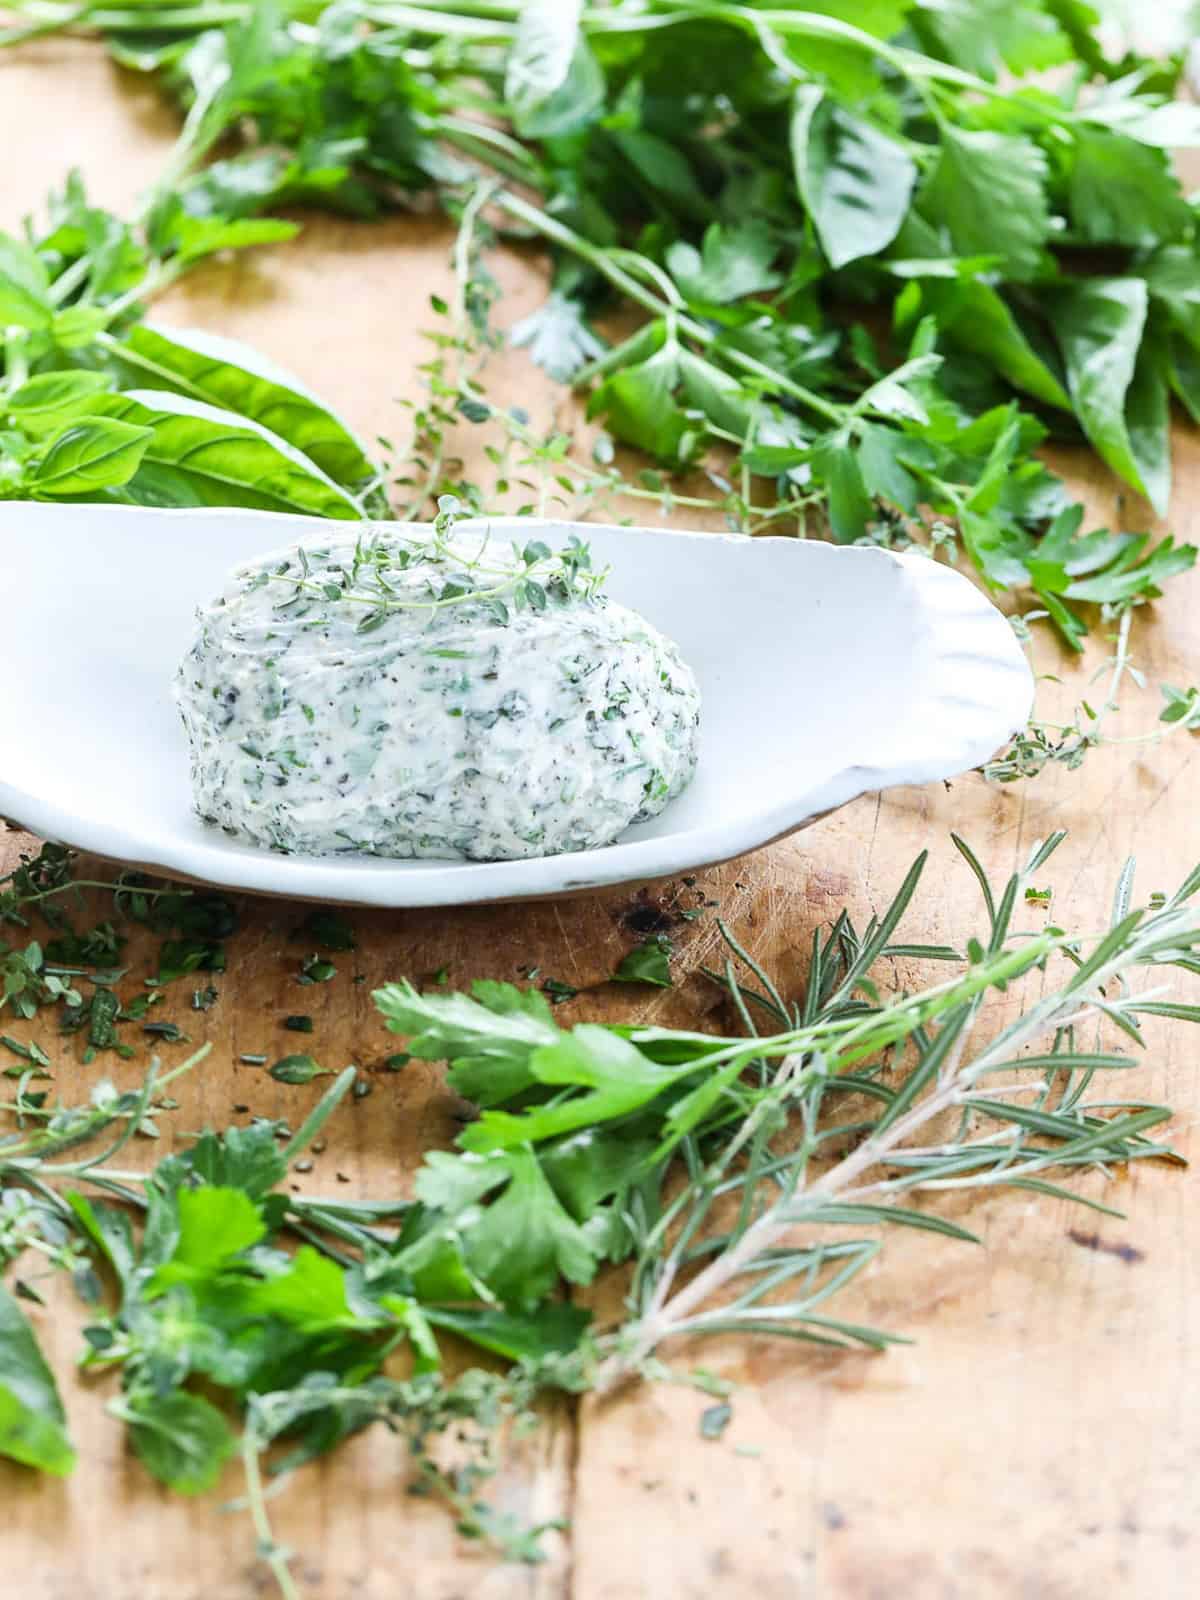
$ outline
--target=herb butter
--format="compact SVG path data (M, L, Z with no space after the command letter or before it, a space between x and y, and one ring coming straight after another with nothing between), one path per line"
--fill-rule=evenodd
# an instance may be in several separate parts
M554 555L541 543L518 546L441 526L431 534L376 529L371 535L344 533L267 556L233 571L220 598L200 613L197 636L177 675L177 698L190 743L194 806L201 817L231 834L279 851L315 854L362 852L392 857L501 860L584 850L612 843L631 823L654 816L689 783L696 763L700 694L675 645L634 612L605 598L579 541Z

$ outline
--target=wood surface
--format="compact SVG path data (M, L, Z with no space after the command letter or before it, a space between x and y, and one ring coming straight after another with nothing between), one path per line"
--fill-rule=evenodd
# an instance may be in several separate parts
M982 1250L923 1234L894 1238L841 1309L915 1338L885 1356L827 1355L767 1344L706 1349L706 1363L742 1385L724 1441L699 1439L702 1396L663 1386L548 1414L499 1479L499 1500L523 1516L570 1519L540 1568L504 1567L457 1539L443 1511L406 1495L402 1447L373 1432L296 1478L273 1508L309 1600L620 1600L748 1595L758 1600L1050 1600L1193 1595L1200 1533L1200 1398L1195 1347L1200 1306L1200 1174L1162 1167L1136 1169L1108 1191L1129 1213L1124 1223L1033 1197L1004 1196L964 1207ZM1000 790L977 778L863 799L798 836L645 898L625 889L554 904L354 916L360 947L327 986L297 989L296 907L249 900L216 1008L203 1015L165 1008L215 1051L182 1088L174 1129L226 1124L241 1106L297 1122L319 1089L286 1087L235 1061L240 1051L284 1053L279 1017L297 1008L314 1013L322 1059L364 1067L374 1092L340 1112L313 1172L296 1180L312 1191L377 1196L404 1191L422 1149L453 1138L455 1105L436 1068L420 1063L395 1076L378 1069L389 1047L368 1000L377 981L447 969L454 985L536 966L585 990L562 1018L703 1020L718 1000L700 976L651 997L604 982L649 916L710 900L788 992L800 990L808 933L846 904L863 917L889 897L918 849L933 852L927 887L907 928L912 939L960 939L979 924L972 882L947 841L951 827L968 836L992 873L1005 874L1054 826L1071 830L1050 871L1056 918L1100 928L1121 859L1136 853L1142 890L1171 887L1200 852L1194 736L1095 751L1083 769ZM366 433L404 434L397 396L415 398L427 293L447 287L450 232L437 220L403 217L374 225L311 218L300 241L198 272L159 308L163 320L242 336L296 371ZM160 1492L124 1451L119 1425L104 1414L108 1383L65 1381L81 1465L61 1484L3 1465L4 1592L28 1600L248 1600L270 1592L244 1516L223 1511L220 1493L191 1503ZM175 123L146 86L121 76L87 43L49 41L0 57L0 226L10 228L77 164L101 203L128 206L159 169ZM1200 673L1200 574L1172 583L1167 602L1137 621L1134 652L1151 681L1194 682ZM1194 1146L1200 1091L1195 1034L1153 1025L1143 1092L1179 1107L1172 1137L1183 1152ZM1147 517L1088 456L1058 458L1098 519L1140 528ZM1200 447L1180 424L1172 526L1182 538L1199 536ZM35 1318L58 1372L66 1374L79 1347L79 1311L68 1292ZM138 1063L81 1065L46 1028L63 1097L76 1101L102 1073L133 1082ZM544 284L536 259L502 261L505 323L535 304ZM495 384L548 416L553 394L520 355L497 362ZM683 973L712 958L718 932L710 918L676 924ZM1080 693L1102 650L1074 677L1045 642L1039 665L1069 678L1042 701ZM1119 731L1131 736L1154 726L1156 699L1129 692ZM0 833L0 872L30 842ZM780 684L780 714L803 718L802 698Z

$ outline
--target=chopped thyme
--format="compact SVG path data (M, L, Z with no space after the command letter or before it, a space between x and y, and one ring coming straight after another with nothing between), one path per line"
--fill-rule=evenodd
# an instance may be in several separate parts
M578 988L556 978L548 977L541 984L542 992L546 994L553 1005L563 1004L575 998L579 992Z

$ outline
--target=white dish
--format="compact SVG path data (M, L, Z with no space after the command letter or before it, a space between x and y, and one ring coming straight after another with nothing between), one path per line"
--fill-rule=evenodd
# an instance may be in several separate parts
M1024 722L1032 699L1032 676L1008 623L968 579L924 557L797 541L492 518L496 537L539 535L555 547L573 530L590 542L596 564L612 564L609 592L674 638L699 678L703 699L701 759L692 787L660 815L606 848L533 860L478 863L283 856L240 844L201 823L191 811L186 741L171 695L172 676L192 633L196 607L216 594L232 565L290 541L327 534L329 524L307 517L224 509L184 511L8 502L0 505L0 542L7 600L0 652L6 711L0 729L0 814L44 837L140 867L255 893L387 907L446 905L554 895L665 876L738 855L799 828L866 791L947 778L987 759Z

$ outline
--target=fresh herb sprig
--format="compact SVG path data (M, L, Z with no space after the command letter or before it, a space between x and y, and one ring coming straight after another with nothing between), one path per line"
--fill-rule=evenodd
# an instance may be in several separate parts
M348 559L340 563L322 553L301 548L297 555L260 574L262 585L284 586L288 596L274 607L278 616L309 621L315 601L364 608L354 630L365 634L380 626L389 614L405 611L434 613L454 607L475 606L505 624L512 610L544 611L550 603L594 601L608 574L592 569L589 547L574 534L557 553L541 540L512 541L510 555L494 551L490 527L451 537L463 509L456 497L441 496L430 537L408 536L395 532L358 539Z
M292 1193L287 1174L326 1127L356 1076L345 1070L295 1131L263 1121L204 1136L146 1173L114 1164L123 1145L146 1125L172 1074L152 1069L139 1093L107 1091L81 1112L47 1108L23 1085L10 1110L24 1126L0 1146L0 1177L5 1255L31 1250L46 1270L67 1270L93 1306L86 1365L122 1374L117 1414L148 1470L184 1493L209 1487L240 1450L261 1554L287 1597L300 1592L270 1529L262 1471L288 1471L377 1420L409 1437L420 1485L446 1499L464 1531L525 1560L536 1557L536 1539L489 1510L480 1489L497 1464L495 1431L548 1387L574 1393L667 1374L661 1359L707 1333L779 1334L829 1345L881 1349L899 1334L840 1317L835 1300L899 1225L969 1241L975 1236L937 1207L944 1192L1012 1188L1110 1210L1071 1180L1133 1161L1176 1159L1156 1135L1170 1108L1092 1087L1134 1070L1146 1016L1200 1020L1200 1007L1167 994L1169 972L1200 973L1200 867L1172 894L1132 907L1132 866L1119 876L1110 928L1091 934L1018 926L1030 874L1043 874L1061 834L1034 850L1024 870L995 888L964 841L953 841L982 889L982 928L962 949L902 942L900 925L918 891L925 858L916 861L889 908L859 931L845 914L813 937L804 996L790 1001L730 934L722 981L744 1033L724 1036L647 1026L560 1028L540 991L480 982L470 996L389 984L375 1001L411 1057L450 1060L450 1085L480 1108L451 1151L426 1154L411 1199L347 1200ZM562 1294L612 1262L632 1266L625 1319L598 1328ZM50 1471L69 1470L71 1449L60 1421L47 1431L15 1434L23 1459ZM453 1381L443 1370L443 1341L451 1334L510 1364L507 1376L473 1369ZM434 1463L433 1439L465 1423L473 1445L457 1470ZM931 961L952 975L895 993L895 962L909 974ZM26 1372L53 1386L19 1307ZM400 1383L381 1375L382 1361L400 1345L408 1349L413 1377ZM71 1153L116 1126L107 1150L73 1159ZM106 1263L118 1293L108 1306L92 1262ZM989 1001L1002 995L1007 1021L989 1025Z
M1077 771L1092 750L1105 745L1133 746L1160 743L1169 733L1200 732L1200 687L1183 688L1165 683L1161 685L1162 703L1156 725L1140 734L1115 736L1108 732L1112 717L1120 710L1119 695L1128 681L1141 690L1146 688L1146 678L1131 659L1130 638L1133 611L1126 609L1119 614L1112 656L1098 665L1091 681L1104 680L1104 695L1080 700L1069 723L1051 723L1035 716L1007 747L982 767L986 777L1004 783L1036 777L1050 766L1059 765Z
M165 210L153 202L130 222L93 204L77 172L48 200L48 220L27 220L25 238L0 232L0 482L0 498L99 500L139 505L244 505L352 520L389 514L377 466L345 424L319 402L282 379L252 351L154 327L147 320L147 304L212 253L282 241L295 235L296 225L276 220L186 216L176 202Z
M928 543L949 526L989 586L1027 588L1073 648L1088 630L1081 606L1150 599L1195 553L1134 534L1084 533L1061 485L1031 454L1046 432L1087 438L1113 469L1163 510L1169 489L1168 394L1196 412L1195 219L1164 152L1200 136L1195 109L1171 100L1183 60L1109 62L1094 37L1094 16L1030 1L1017 20L981 17L965 28L924 0L849 15L641 0L634 6L398 7L368 3L306 8L303 29L284 6L165 12L163 41L148 49L140 12L29 10L39 28L96 22L122 62L159 73L187 110L180 140L147 210L146 228L252 228L248 214L281 201L324 204L372 216L414 190L433 189L471 232L488 205L513 232L539 237L558 261L551 299L515 333L557 377L585 382L613 434L673 467L728 449L734 462L718 497L754 523L767 485L769 524L804 528L819 499L835 539ZM651 321L607 352L585 318L615 301L635 304ZM126 404L106 411L120 425L157 428L154 420ZM233 133L247 148L211 163L215 143ZM1058 88L1025 77L1050 65L1067 69ZM1135 173L1126 205L1110 204L1114 180ZM495 294L477 274L473 317ZM458 400L468 418L488 408L466 392ZM845 307L875 308L848 329ZM1103 276L1090 265L1097 250L1110 252ZM441 493L435 459L424 488Z

